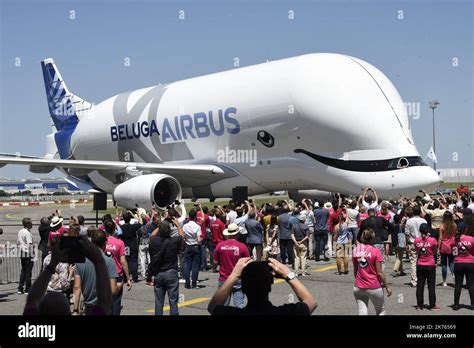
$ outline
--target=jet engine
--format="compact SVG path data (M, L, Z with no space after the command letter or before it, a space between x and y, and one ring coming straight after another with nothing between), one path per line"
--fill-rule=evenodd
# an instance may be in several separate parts
M147 174L134 177L118 185L114 190L113 197L117 204L119 206L131 209L138 206L147 209L151 208L153 203L160 208L165 208L176 201L181 199L182 191L180 183L173 177L163 174Z

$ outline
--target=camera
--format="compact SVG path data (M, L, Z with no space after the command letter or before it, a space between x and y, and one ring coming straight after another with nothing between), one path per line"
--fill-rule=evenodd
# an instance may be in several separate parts
M65 236L61 236L59 240L59 249L61 250L60 257L60 262L72 264L75 263L85 263L85 257L82 253L80 249L79 241L82 237Z

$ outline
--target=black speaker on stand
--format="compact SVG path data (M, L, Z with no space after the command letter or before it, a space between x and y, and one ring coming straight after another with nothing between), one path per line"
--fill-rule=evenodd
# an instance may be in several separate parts
M101 210L106 210L107 208L107 193L99 192L94 192L93 195L93 208L96 212L96 227L98 227L98 211Z
M237 186L232 189L232 199L234 203L236 206L240 205L246 201L244 200L248 200L248 187L246 186Z

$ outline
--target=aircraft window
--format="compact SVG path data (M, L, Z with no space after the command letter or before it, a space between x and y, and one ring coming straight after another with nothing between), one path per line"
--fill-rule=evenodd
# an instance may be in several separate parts
M407 159L402 157L402 158L399 159L398 163L397 168L405 168L409 166L409 163Z
M264 146L269 147L269 148L274 146L275 140L273 136L269 133L267 131L261 130L257 132L257 138Z

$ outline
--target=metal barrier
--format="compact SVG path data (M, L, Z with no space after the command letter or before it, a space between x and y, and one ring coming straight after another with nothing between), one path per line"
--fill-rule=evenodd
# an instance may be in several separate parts
M17 253L18 247L13 244L7 243L0 246L0 284L5 284L19 282L20 275L21 271L21 260L19 254ZM36 253L33 259L32 279L36 279L41 271L41 255L36 247Z

